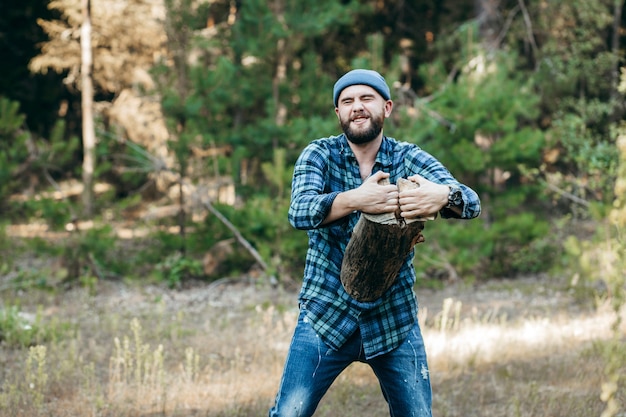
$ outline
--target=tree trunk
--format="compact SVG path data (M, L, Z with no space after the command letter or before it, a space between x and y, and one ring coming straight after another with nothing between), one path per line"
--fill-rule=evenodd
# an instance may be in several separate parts
M83 20L81 28L81 93L83 156L82 174L83 186L82 196L83 212L85 217L90 218L93 214L93 209L94 197L93 188L95 165L95 133L93 115L93 92L92 69L91 26L91 7L90 0L82 0L82 10Z
M275 112L274 119L276 126L281 127L285 125L287 118L287 107L282 101L280 94L280 87L286 79L287 75L288 52L287 39L283 38L278 38L276 48L276 65L275 72L273 77L272 94L275 107ZM287 26L285 16L285 6L283 0L275 0L272 5L277 22L287 31ZM273 139L273 149L277 149L279 141L275 136Z
M363 213L353 231L352 237L347 246L342 265L340 277L343 286L350 296L359 302L369 302L378 299L393 283L408 254L416 244L424 241L421 231L423 230L425 221L435 219L432 217L406 220L400 217L398 212L375 215ZM408 180L400 179L397 184L400 191L410 187L414 188L420 186Z
M500 0L475 0L475 8L477 17L479 24L479 31L480 39L486 52L491 52L498 47L497 43L499 23L500 18L498 9L500 4Z

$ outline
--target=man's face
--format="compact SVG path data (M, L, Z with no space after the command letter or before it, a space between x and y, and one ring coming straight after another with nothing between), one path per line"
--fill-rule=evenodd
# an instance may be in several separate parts
M375 139L381 134L383 127L385 118L388 117L391 111L391 101L387 101L374 89L365 85L355 85L345 88L340 94L336 111L342 128L348 140L355 144L364 144L370 142Z

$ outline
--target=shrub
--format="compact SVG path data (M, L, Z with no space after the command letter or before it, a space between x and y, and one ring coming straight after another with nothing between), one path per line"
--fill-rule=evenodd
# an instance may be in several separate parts
M64 324L53 321L49 323L44 323L40 310L33 316L22 312L18 306L13 305L0 309L0 342L9 347L18 348L32 346L61 338L70 330L69 324Z

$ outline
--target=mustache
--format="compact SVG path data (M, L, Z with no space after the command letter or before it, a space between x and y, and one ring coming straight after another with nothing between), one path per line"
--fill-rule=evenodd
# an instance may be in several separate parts
M371 118L371 115L368 113L362 110L356 114L350 117L350 121L353 121L359 118L365 117L367 118Z

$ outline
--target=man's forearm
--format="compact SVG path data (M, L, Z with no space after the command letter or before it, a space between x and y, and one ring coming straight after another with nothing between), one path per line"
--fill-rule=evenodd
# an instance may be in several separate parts
M355 199L350 196L352 190L338 193L333 202L331 208L328 214L324 220L321 225L326 225L348 215L358 209L354 203Z

